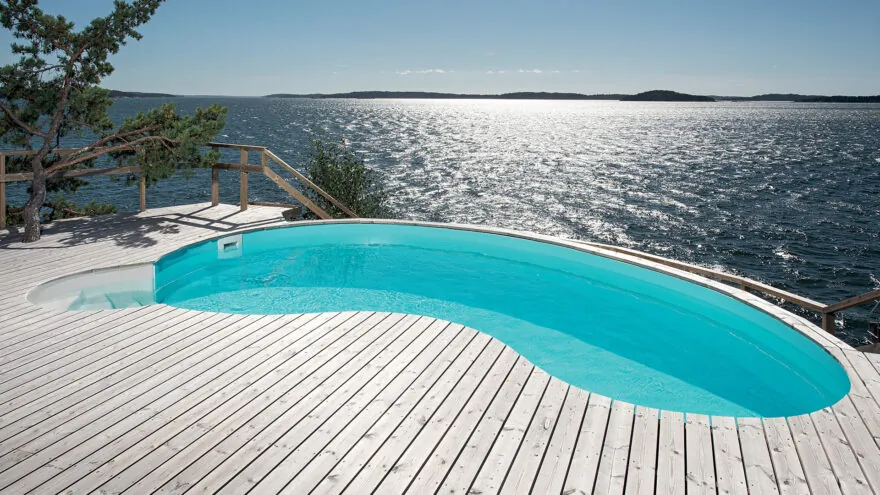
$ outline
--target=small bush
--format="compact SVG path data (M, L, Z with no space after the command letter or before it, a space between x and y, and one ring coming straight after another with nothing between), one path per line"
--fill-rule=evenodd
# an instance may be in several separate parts
M364 159L349 149L345 142L324 144L321 139L312 140L307 169L309 179L360 217L383 218L390 216L390 212L386 205L387 194L379 173L366 165ZM327 200L315 192L310 190L310 198L323 209L339 219L347 216Z

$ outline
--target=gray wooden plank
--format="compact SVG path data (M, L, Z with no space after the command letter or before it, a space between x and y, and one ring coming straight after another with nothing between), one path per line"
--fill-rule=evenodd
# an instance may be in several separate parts
M362 370L348 378L345 384L329 395L319 408L302 408L298 411L291 411L293 420L285 420L266 428L219 464L209 474L194 485L195 490L215 492L225 487L232 492L245 490L259 481L287 457L304 463L315 456L297 456L293 452L318 444L318 449L326 443L326 437L353 423L352 418L361 415L367 407L374 411L382 405L393 402L442 351L452 352L451 345L458 349L469 335L461 332L459 327L447 326L428 318L423 318L412 324L404 324L388 347L370 360ZM370 425L354 424L351 429L364 428L353 437L359 438ZM266 452L262 445L278 445L278 452ZM298 468L293 468L288 474L292 479ZM310 444L303 446L304 440Z
M75 437L84 424L98 423L106 427L96 435L86 436L80 444L57 457L52 464L65 469L39 487L42 492L60 492L68 489L75 493L87 486L95 488L94 480L106 471L104 462L111 458L110 469L121 469L125 466L126 448L135 439L150 438L151 424L161 425L173 418L173 410L165 406L197 402L201 408L210 404L212 397L232 394L237 381L248 383L246 378L257 375L261 367L270 373L273 360L277 363L293 349L309 345L307 336L311 333L305 325L317 320L313 315L294 319L287 317L268 317L265 324L260 323L242 329L236 337L219 339L198 353L156 377L165 380L144 385L147 393L134 392L131 397L118 408L107 407L76 418L78 423L65 425L69 431L64 436ZM106 444L94 443L94 436L102 437ZM73 488L69 486L78 479L80 486ZM83 452L92 452L83 458ZM83 448L91 442L91 448Z
M206 360L193 367L194 376L190 376L190 369L178 374L175 369L170 369L172 390L156 398L150 393L140 394L132 410L126 411L126 419L143 410L154 412L148 419L137 426L131 433L118 438L79 462L99 466L71 487L57 486L75 491L95 488L108 479L118 474L149 453L169 438L169 423L182 416L181 411L187 402L198 404L184 412L193 415L201 411L216 410L272 375L282 376L298 368L314 355L348 333L353 319L351 313L337 314L322 314L315 317L305 317L303 325L294 327L294 333L282 333L282 338L255 353L238 352L229 356L221 356L218 361ZM54 479L51 483L60 485L61 479L70 477L73 469ZM106 461L105 452L113 456L111 461ZM153 388L146 384L151 393Z
M657 461L656 494L661 495L681 495L685 493L685 480L686 476L684 414L678 412L660 411L660 431L658 445Z
M590 394L584 390L571 386L546 453L536 477L533 489L533 493L561 493L572 459L579 432L585 415Z
M811 493L818 495L837 495L841 494L841 488L835 475L812 420L809 415L794 416L787 419L799 460L800 460Z
M855 404L860 399L867 400L862 394L851 393L830 408L836 417L845 437L856 456L858 462L870 486L875 493L880 493L880 448L874 438L863 416L860 415ZM863 388L860 392L864 392Z
M862 422L869 431L875 445L880 446L880 375L865 357L865 353L853 350L839 351L838 358L845 359L850 366L846 366L851 381L851 389L848 395Z
M378 421L397 403L419 397L454 361L459 354L473 343L476 332L472 330L462 330L461 326L432 323L413 347L406 344L403 360L393 360L398 371L396 377L373 381L369 391L359 399L367 398L368 402L359 402L337 418L345 426L341 428L329 428L325 430L335 435L333 443L326 445L326 438L315 439L326 446L322 451L332 455L321 458L328 471L337 460L344 460L355 446L368 451L367 442L375 438L380 444L387 429L381 425L375 430ZM302 434L281 443L283 447L280 452L267 451L262 453L236 474L226 478L228 482L221 484L214 481L206 486L212 491L220 488L220 493L240 493L255 487L256 492L268 493L273 491L260 487L263 480L273 472L277 474L279 464L287 458L296 463L290 467L287 480L291 478L310 460L316 460L314 455L295 456L291 455L314 430L308 427ZM357 469L337 468L351 479L356 473ZM379 385L378 396L374 386ZM270 478L267 484L276 481ZM217 476L223 475L215 469Z
M685 447L686 483L688 495L703 494L711 494L716 492L716 481L714 463L714 458L709 417L705 415L687 413L685 427Z
M569 385L556 378L551 378L543 397L524 437L520 448L511 465L500 491L503 494L525 494L533 492L533 485L555 429L567 395L570 389Z
M30 360L22 363L9 364L9 369L0 385L0 401L11 400L21 388L33 389L34 384L45 376L62 369L72 372L80 369L105 357L112 358L118 356L119 349L135 349L144 342L151 342L152 338L160 334L167 320L192 318L196 313L190 312L177 312L166 308L154 307L155 311L138 312L138 318L118 325L112 321L97 326L99 333L84 338L75 342L66 342L56 347L41 348L31 354ZM151 322L149 330L142 328L147 321ZM80 327L84 333L90 330L89 326Z
M785 418L763 418L764 430L779 489L782 495L800 494L809 494L810 490L794 441L789 425Z
M638 406L636 410L636 415L633 427L632 444L630 449L629 464L627 472L625 493L640 495L653 494L655 489L657 469L656 471L660 423L658 409Z
M595 493L622 494L624 490L635 411L635 405L620 401L613 402L601 455L594 491Z
M608 424L611 407L611 399L594 393L590 397L567 476L564 483L564 493L575 495L580 494L591 494L595 485L602 448Z
M130 431L132 426L140 422L140 416L136 414L132 420L130 416L128 422L107 424L103 422L96 422L71 434L67 434L58 439L50 434L21 446L16 450L26 452L37 452L6 470L3 476L8 480L14 480L15 490L26 491L33 489L58 474L58 471L73 466L81 459L117 437L117 431L122 432ZM248 327L239 320L217 332L219 341L230 332L243 330ZM0 468L6 468L5 456L0 458ZM152 416L151 411L140 410L142 416ZM52 448L45 448L47 442L51 442ZM95 467L90 465L89 469Z
M829 459L832 470L844 494L868 494L873 493L856 457L852 447L843 432L835 414L830 408L825 408L810 415L822 444Z
M711 427L715 461L717 486L719 494L747 494L748 492L736 420L732 417L714 416L711 419Z
M737 420L744 465L750 494L778 494L777 481L764 432L761 418L738 418Z
M57 386L38 389L21 396L7 405L10 411L0 417L0 452L4 451L6 443L12 437L33 429L39 424L41 428L45 427L44 419L60 414L71 415L71 408L80 404L93 406L102 402L109 388L123 382L133 375L148 373L151 366L181 352L185 352L187 347L179 348L172 345L159 350L142 349L140 355L126 356L122 353L119 359L102 369L97 367L83 370L81 374L73 374L67 377L59 378ZM195 317L203 324L201 327L193 325L182 338L191 337L201 331L210 332L226 321L241 321L227 319L225 315L203 314ZM191 323L197 320L186 320Z

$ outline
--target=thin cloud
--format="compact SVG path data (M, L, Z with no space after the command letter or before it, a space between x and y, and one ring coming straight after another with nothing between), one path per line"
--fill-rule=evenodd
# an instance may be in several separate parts
M408 70L398 71L397 72L398 75L406 76L414 74L444 74L448 72L453 72L442 69L432 69L414 70L406 69Z
M519 68L518 73L528 73L541 74L543 71L539 69L520 69Z

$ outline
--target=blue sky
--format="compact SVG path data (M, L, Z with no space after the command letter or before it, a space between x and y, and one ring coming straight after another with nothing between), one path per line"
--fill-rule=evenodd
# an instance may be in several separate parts
M791 1L637 0L515 0L371 1L337 0L321 2L278 0L169 0L142 30L144 40L128 44L113 60L117 72L104 85L114 89L194 94L257 95L279 92L305 93L362 90L417 90L480 93L517 91L632 92L663 88L703 94L746 95L770 92L867 95L880 93L880 0ZM42 0L39 5L48 12L62 13L82 27L93 17L110 12L112 0ZM0 43L7 47L12 37L6 32L0 34ZM8 49L2 52L2 64L12 60Z

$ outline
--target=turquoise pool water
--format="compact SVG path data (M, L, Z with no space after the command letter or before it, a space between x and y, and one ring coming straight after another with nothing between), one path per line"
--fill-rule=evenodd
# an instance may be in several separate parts
M466 325L494 336L549 373L578 387L631 403L675 411L732 416L786 416L815 411L836 402L849 391L850 383L840 364L808 338L761 311L722 294L678 278L603 257L547 243L501 235L433 227L380 224L324 224L249 232L224 248L216 240L187 247L163 258L156 265L156 302L195 310L255 314L268 314L356 310L397 312L425 315Z

